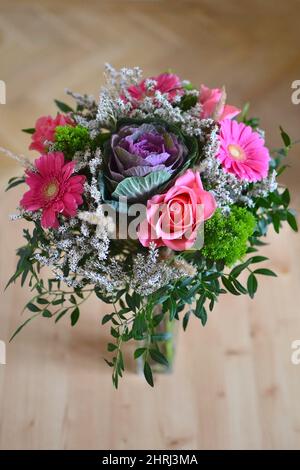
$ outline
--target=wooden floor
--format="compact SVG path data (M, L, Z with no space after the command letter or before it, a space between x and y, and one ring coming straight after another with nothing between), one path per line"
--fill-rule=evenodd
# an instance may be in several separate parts
M129 357L129 370L118 391L112 390L110 372L102 360L108 333L99 323L107 308L95 299L85 307L80 323L72 330L67 320L55 326L49 319L36 320L7 347L7 365L0 365L0 449L135 449L139 448L166 449L281 449L300 448L300 367L291 364L291 341L300 338L300 244L299 237L287 228L279 237L271 233L268 240L273 243L265 251L272 259L267 265L279 273L279 279L262 279L256 300L225 296L210 317L205 329L194 320L186 333L180 333L176 367L173 375L158 377L154 391L135 373ZM226 84L231 103L237 105L251 99L253 113L261 115L270 147L279 145L278 124L284 125L295 140L300 137L300 107L291 103L291 82L300 78L299 22L300 4L297 0L211 1L81 1L63 2L56 0L32 1L0 0L0 78L7 84L7 105L0 105L0 145L25 154L29 138L18 130L32 125L37 116L55 112L52 98L63 99L65 86L77 91L97 94L102 80L102 65L106 60L116 66L140 64L148 75L170 68L195 82L218 86ZM21 192L1 193L1 217L0 246L1 292L15 265L14 249L21 243L22 222L8 222L8 214L14 211ZM21 320L20 312L30 293L16 285L2 295L0 307L0 339L7 342L12 332ZM300 150L296 146L289 160L293 166L282 179L292 187L294 206L299 209ZM8 177L21 171L13 162L0 158L1 188Z

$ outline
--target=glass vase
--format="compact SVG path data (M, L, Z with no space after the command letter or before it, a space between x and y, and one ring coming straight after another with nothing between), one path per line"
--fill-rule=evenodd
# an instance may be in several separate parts
M148 356L147 361L150 365L153 373L166 374L173 372L176 349L178 334L179 326L180 322L175 319L170 322L168 312L166 312L162 321L156 326L154 331L153 336L157 338L157 343L159 350L164 356L167 360L168 364L163 364L156 361L152 359L150 355ZM138 373L143 374L144 366L144 356L140 356L137 361ZM162 309L160 305L155 307L154 315L159 315L162 313ZM139 347L142 347L139 343Z

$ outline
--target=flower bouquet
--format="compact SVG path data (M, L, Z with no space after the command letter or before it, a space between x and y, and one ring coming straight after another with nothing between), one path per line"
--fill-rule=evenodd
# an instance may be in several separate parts
M211 89L203 85L199 89L171 72L142 80L140 68L115 70L107 64L105 72L106 84L101 90L98 103L93 97L67 91L75 100L75 108L56 100L59 111L55 117L40 117L33 128L23 130L31 135L30 148L40 154L34 162L7 152L25 167L25 174L9 180L8 189L23 183L27 186L14 219L22 218L32 223L32 230L24 229L25 245L17 250L18 260L16 271L7 284L20 278L22 287L27 280L34 295L25 307L32 314L17 330L13 337L33 318L44 317L57 322L69 315L72 327L79 321L81 304L92 294L111 306L111 313L102 316L102 324L110 322L112 339L108 346L109 358L105 360L112 369L113 384L117 387L125 368L122 350L123 344L134 340L134 357L141 365L147 382L153 387L153 373L156 364L166 367L172 362L174 351L171 343L175 325L182 321L185 330L191 316L197 316L203 327L220 294L247 295L254 297L260 275L276 276L271 270L260 266L268 258L256 254L271 224L278 233L284 220L297 231L295 215L289 207L290 199L289 191L278 186L276 179L286 167L282 162L291 146L289 135L280 128L284 146L270 157L258 119L248 117L248 105L243 111L226 103L226 89ZM47 280L39 274L45 265L54 273Z

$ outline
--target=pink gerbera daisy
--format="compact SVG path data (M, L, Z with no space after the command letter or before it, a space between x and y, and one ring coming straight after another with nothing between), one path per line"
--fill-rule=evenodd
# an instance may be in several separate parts
M157 76L150 77L150 80L155 80L156 82L155 86L151 90L151 91L147 89L146 82L147 79L142 80L138 85L134 85L130 86L127 90L133 100L140 101L147 96L153 96L155 93L155 91L159 91L163 94L167 94L168 99L171 103L179 93L179 95L183 95L183 90L180 78L176 75L171 73L164 73ZM126 100L124 96L121 97Z
M226 119L220 122L220 136L219 134L220 146L217 158L220 160L225 171L234 174L238 179L254 182L265 178L268 174L270 156L267 148L265 147L263 138L249 126L247 126L243 123L239 123L234 120Z
M83 203L82 195L83 191L83 184L85 180L85 176L79 175L72 176L75 166L74 162L65 163L63 152L54 152L42 156L35 161L36 172L27 170L26 182L30 188L24 195L20 203L23 208L30 211L42 210L42 214L41 225L45 228L58 228L57 214L60 213L67 217L72 217L76 215L77 207Z

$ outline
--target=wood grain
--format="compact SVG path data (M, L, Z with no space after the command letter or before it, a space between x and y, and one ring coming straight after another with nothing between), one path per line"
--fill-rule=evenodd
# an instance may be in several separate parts
M55 326L49 319L35 320L14 342L7 345L7 366L0 365L0 449L135 449L139 448L166 449L281 449L300 448L300 367L291 364L291 341L300 338L299 237L286 228L279 237L270 232L265 253L272 259L267 265L278 273L280 277L262 279L256 301L224 295L204 329L194 320L186 333L180 333L176 367L173 375L158 377L153 391L133 370L131 350L127 351L129 371L117 392L112 389L110 371L103 362L108 332L99 322L107 307L93 299L85 307L79 324L72 330L67 319ZM141 64L147 74L154 74L169 67L195 82L218 86L225 84L232 104L241 106L247 99L251 101L253 114L260 114L270 147L279 145L278 125L283 124L294 138L299 138L300 107L291 103L291 81L300 78L299 24L300 1L261 0L247 1L85 1L60 2L56 0L36 1L0 0L0 78L7 84L7 105L0 105L0 145L25 154L29 138L18 130L32 125L38 115L55 113L53 98L63 99L65 86L77 91L97 94L102 81L102 64L107 61L116 66ZM8 214L13 212L20 196L20 190L1 194L1 229L0 234L1 292L15 264L14 250L21 244L22 222L8 222ZM22 319L19 313L31 293L17 285L4 292L1 299L0 339L6 341ZM295 147L288 160L293 166L281 180L292 186L294 207L299 208L299 148ZM11 161L0 158L1 188L9 176L20 173L20 169Z

